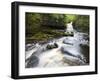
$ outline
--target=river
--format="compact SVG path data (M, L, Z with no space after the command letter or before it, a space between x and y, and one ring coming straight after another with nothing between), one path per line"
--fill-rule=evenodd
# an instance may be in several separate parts
M64 36L59 38L53 39L50 41L47 42L49 43L41 44L38 43L34 44L35 43L31 44L27 44L26 46L25 61L25 66L26 68L41 67L58 67L73 66L88 65L89 63L89 35L86 33L85 33L74 31L74 36ZM47 49L47 45L53 45L55 42L58 46L57 48L49 49Z

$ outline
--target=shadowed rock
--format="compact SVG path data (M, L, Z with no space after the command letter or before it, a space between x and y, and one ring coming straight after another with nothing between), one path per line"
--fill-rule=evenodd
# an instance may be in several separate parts
M32 55L31 57L26 60L26 64L27 62L26 67L26 68L30 68L35 67L38 65L39 61L38 57Z
M58 48L58 44L56 43L52 43L54 44L48 44L46 48L49 49Z

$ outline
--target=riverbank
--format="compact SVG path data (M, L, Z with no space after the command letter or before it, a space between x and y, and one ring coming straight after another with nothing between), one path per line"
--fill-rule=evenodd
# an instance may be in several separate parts
M65 35L64 31L66 30L62 30L52 29L44 29L36 33L31 36L26 36L26 44L31 43L42 43L40 44L48 42L50 40L55 39L53 38L58 38L64 36Z

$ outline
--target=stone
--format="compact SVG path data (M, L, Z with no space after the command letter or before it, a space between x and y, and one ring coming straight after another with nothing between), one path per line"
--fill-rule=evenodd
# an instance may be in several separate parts
M35 67L38 65L39 61L38 57L34 55L35 56L32 55L29 59L28 57L26 64L27 62L26 68L30 68Z
M66 32L65 31L64 36L74 36L74 33L72 32Z
M58 48L58 44L56 43L52 43L54 44L48 44L46 48L49 49Z

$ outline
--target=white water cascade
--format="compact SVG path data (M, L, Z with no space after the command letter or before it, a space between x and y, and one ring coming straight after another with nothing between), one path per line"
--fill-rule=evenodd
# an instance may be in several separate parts
M70 33L74 31L73 27L72 22L71 22L67 24L66 27L66 32Z

